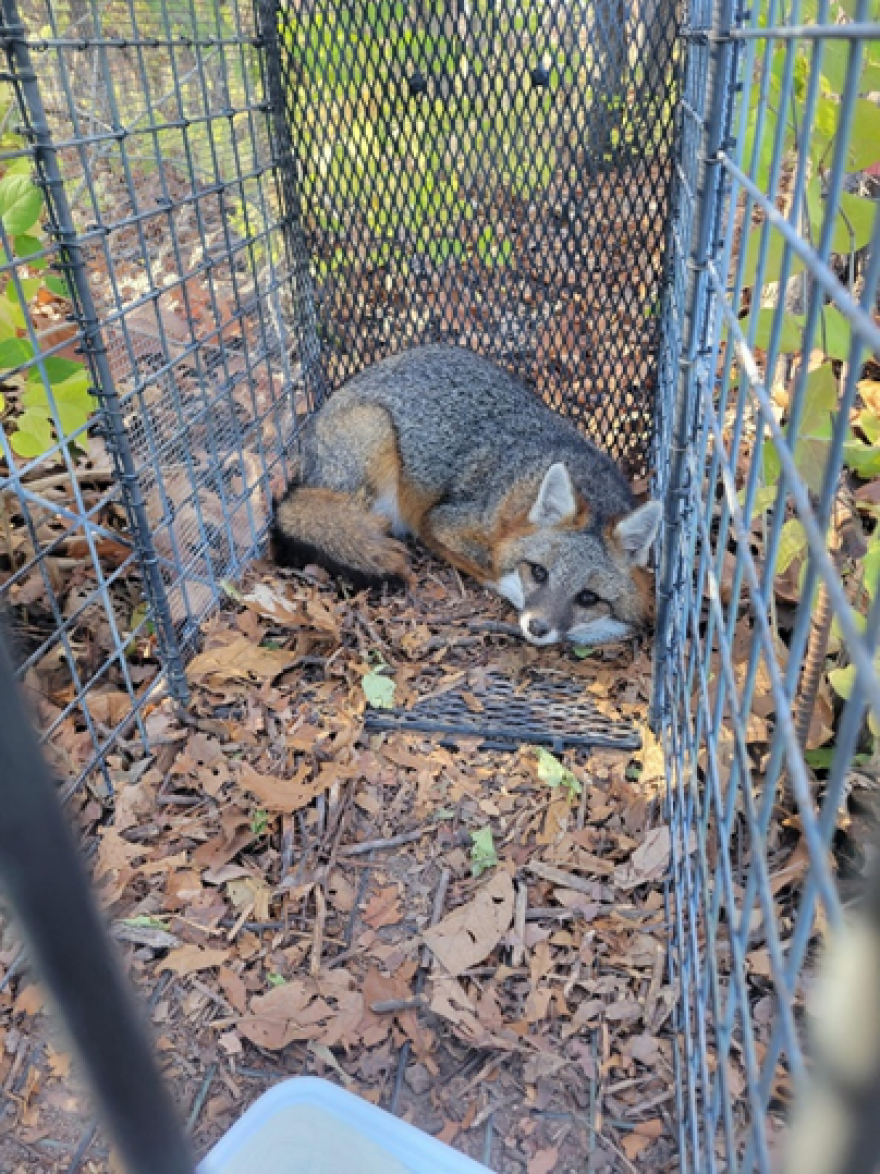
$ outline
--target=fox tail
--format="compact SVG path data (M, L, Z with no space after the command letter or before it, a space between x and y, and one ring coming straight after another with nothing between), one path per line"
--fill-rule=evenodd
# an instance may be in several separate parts
M405 547L388 534L389 525L383 518L370 512L351 494L327 489L296 486L276 505L270 538L273 558L279 565L293 567L315 564L322 566L335 576L348 581L356 588L372 588L385 582L402 583L409 579L409 565Z

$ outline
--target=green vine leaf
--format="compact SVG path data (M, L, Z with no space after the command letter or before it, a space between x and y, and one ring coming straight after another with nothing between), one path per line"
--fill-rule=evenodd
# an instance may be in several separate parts
M32 344L27 340L15 337L0 341L0 369L6 369L18 367L30 361L34 356Z
M0 218L7 233L14 237L28 232L38 220L43 206L42 192L34 185L29 175L11 174L7 171L0 183Z

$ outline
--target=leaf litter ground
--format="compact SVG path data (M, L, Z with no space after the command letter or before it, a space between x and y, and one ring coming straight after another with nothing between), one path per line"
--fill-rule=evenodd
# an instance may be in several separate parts
M599 707L642 724L650 676L646 651L625 648L578 659L570 649L533 649L511 633L504 605L432 561L423 561L413 593L346 597L318 575L286 576L260 564L205 628L203 648L190 667L194 703L184 719L164 700L148 716L153 755L120 761L112 823L99 799L85 791L77 817L93 844L92 867L130 975L149 1004L160 1057L202 1153L271 1083L306 1071L328 1077L503 1171L666 1169L675 1163L671 1124L674 1082L669 1026L674 997L667 976L664 890L670 840L662 819L662 759L646 729L643 751L548 754L526 745L512 753L482 750L475 741L452 747L416 734L365 732L367 697L399 705L458 688L476 709L487 669L521 680L536 665L578 678ZM111 1160L98 1135L82 1155L75 1152L92 1128L71 1087L69 1061L42 1021L41 998L6 943L0 1074L8 1100L3 1169L104 1171Z

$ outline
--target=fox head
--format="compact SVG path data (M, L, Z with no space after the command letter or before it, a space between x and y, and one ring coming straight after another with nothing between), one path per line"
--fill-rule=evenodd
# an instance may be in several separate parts
M536 645L547 645L566 640L585 646L616 642L636 635L648 625L653 603L645 567L659 526L663 507L653 500L600 529L593 525L564 464L556 462L548 471L524 522L515 526L496 549L497 589L520 610L519 622L526 640Z

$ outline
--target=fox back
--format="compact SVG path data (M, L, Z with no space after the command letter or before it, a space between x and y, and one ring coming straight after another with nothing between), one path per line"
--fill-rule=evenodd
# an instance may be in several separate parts
M276 557L283 562L315 561L361 585L407 576L406 556L397 539L412 533L438 554L506 597L519 609L522 632L532 643L549 644L564 638L590 645L623 639L646 626L652 600L645 568L661 514L657 502L638 507L625 479L611 458L592 445L572 423L555 414L515 377L465 349L429 345L392 357L362 372L337 391L308 422L293 472L293 487L276 511L274 538Z

